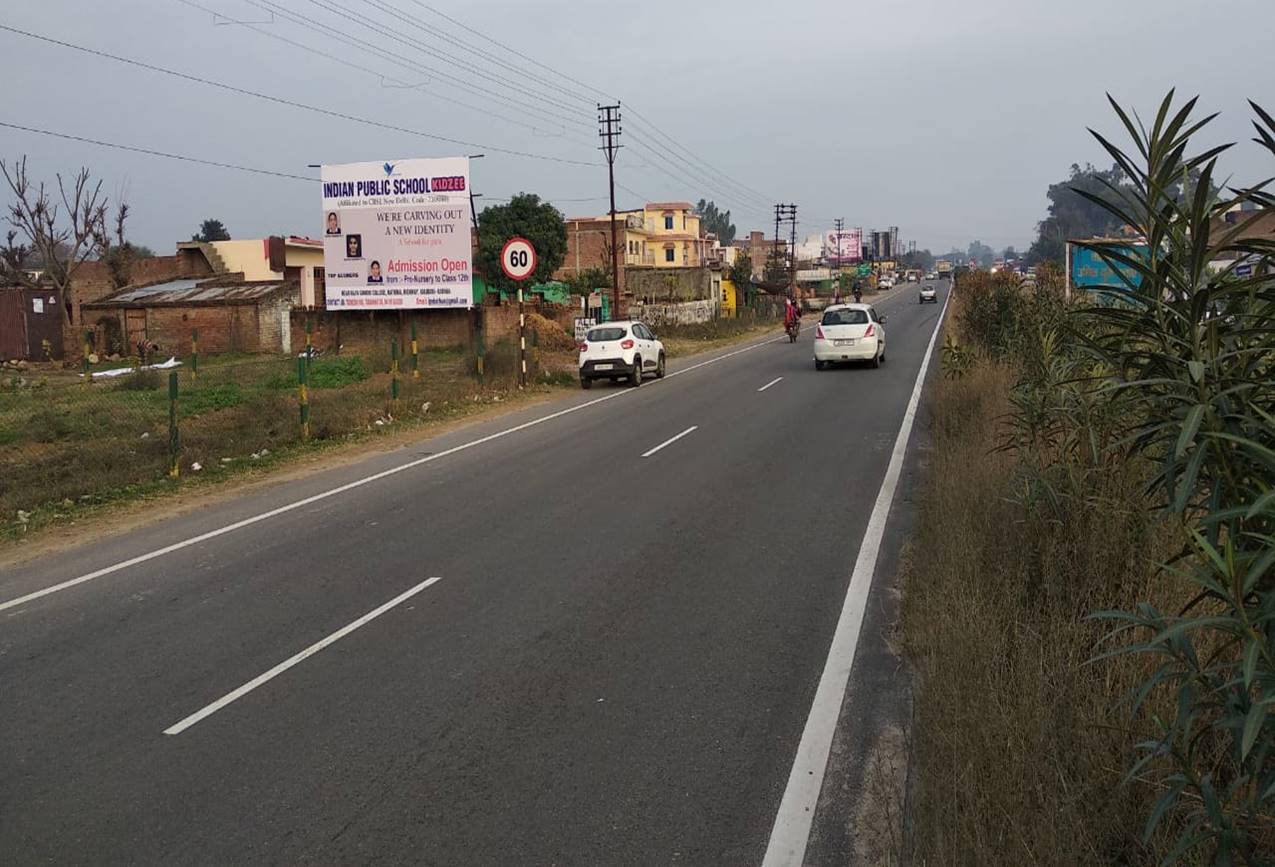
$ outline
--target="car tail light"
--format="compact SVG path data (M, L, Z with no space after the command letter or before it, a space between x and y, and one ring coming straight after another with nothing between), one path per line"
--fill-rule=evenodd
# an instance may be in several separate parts
M588 342L581 342L578 347L578 350L583 353L588 351Z
M626 350L634 348L635 342L631 339L626 339L620 342L621 348Z
M821 325L816 327L815 340L826 340Z
M865 338L874 336L874 326L870 323L863 335Z

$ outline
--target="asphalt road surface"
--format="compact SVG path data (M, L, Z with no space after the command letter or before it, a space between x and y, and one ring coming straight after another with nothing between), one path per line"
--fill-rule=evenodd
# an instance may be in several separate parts
M484 423L0 573L0 861L6 864L761 864L874 504L942 304L920 306L912 284L873 302L888 316L886 364L815 372L810 318L796 346L772 338L670 366L672 377L635 389L609 385Z

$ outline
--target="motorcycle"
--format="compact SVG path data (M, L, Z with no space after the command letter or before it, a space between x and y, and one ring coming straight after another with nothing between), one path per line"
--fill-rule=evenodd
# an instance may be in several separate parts
M800 320L794 320L786 323L785 330L789 339L790 343L796 342L800 327Z

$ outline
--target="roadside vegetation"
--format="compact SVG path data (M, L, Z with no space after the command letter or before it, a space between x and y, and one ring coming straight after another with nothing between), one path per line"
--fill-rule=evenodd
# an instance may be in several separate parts
M1127 181L1084 195L1145 237L1157 255L1131 259L1127 247L1093 245L1108 263L1133 270L1127 291L1063 302L1062 274L1045 266L1030 289L1010 275L967 274L957 282L942 358L943 378L931 397L933 449L920 520L909 550L900 633L919 680L913 741L912 821L899 836L907 863L984 865L1183 864L1275 864L1275 358L1275 241L1245 239L1242 222L1217 231L1214 221L1237 202L1275 203L1261 185L1220 195L1213 181L1218 148L1193 146L1207 123L1193 120L1194 100L1178 108L1169 94L1149 127L1115 107L1133 143L1133 156L1099 138ZM1254 105L1258 144L1275 155L1275 121ZM1253 262L1251 278L1208 267L1214 260Z

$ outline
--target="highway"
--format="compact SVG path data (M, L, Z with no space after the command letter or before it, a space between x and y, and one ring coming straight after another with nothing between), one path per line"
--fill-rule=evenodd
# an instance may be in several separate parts
M886 364L816 372L811 357L812 317L795 346L775 336L671 364L669 378L634 389L608 384L481 423L0 572L0 859L6 864L372 864L485 865L762 864L786 792L800 799L802 783L789 783L869 523L947 297L942 282L937 305L918 305L914 283L871 301L888 316ZM861 682L890 682L879 623L885 569L866 561L868 628L848 633ZM807 863L847 863L846 800L829 796L814 817ZM841 735L851 749L824 787L854 791L854 733ZM862 709L833 706L832 722L861 724ZM899 525L881 543L882 564L897 555Z

